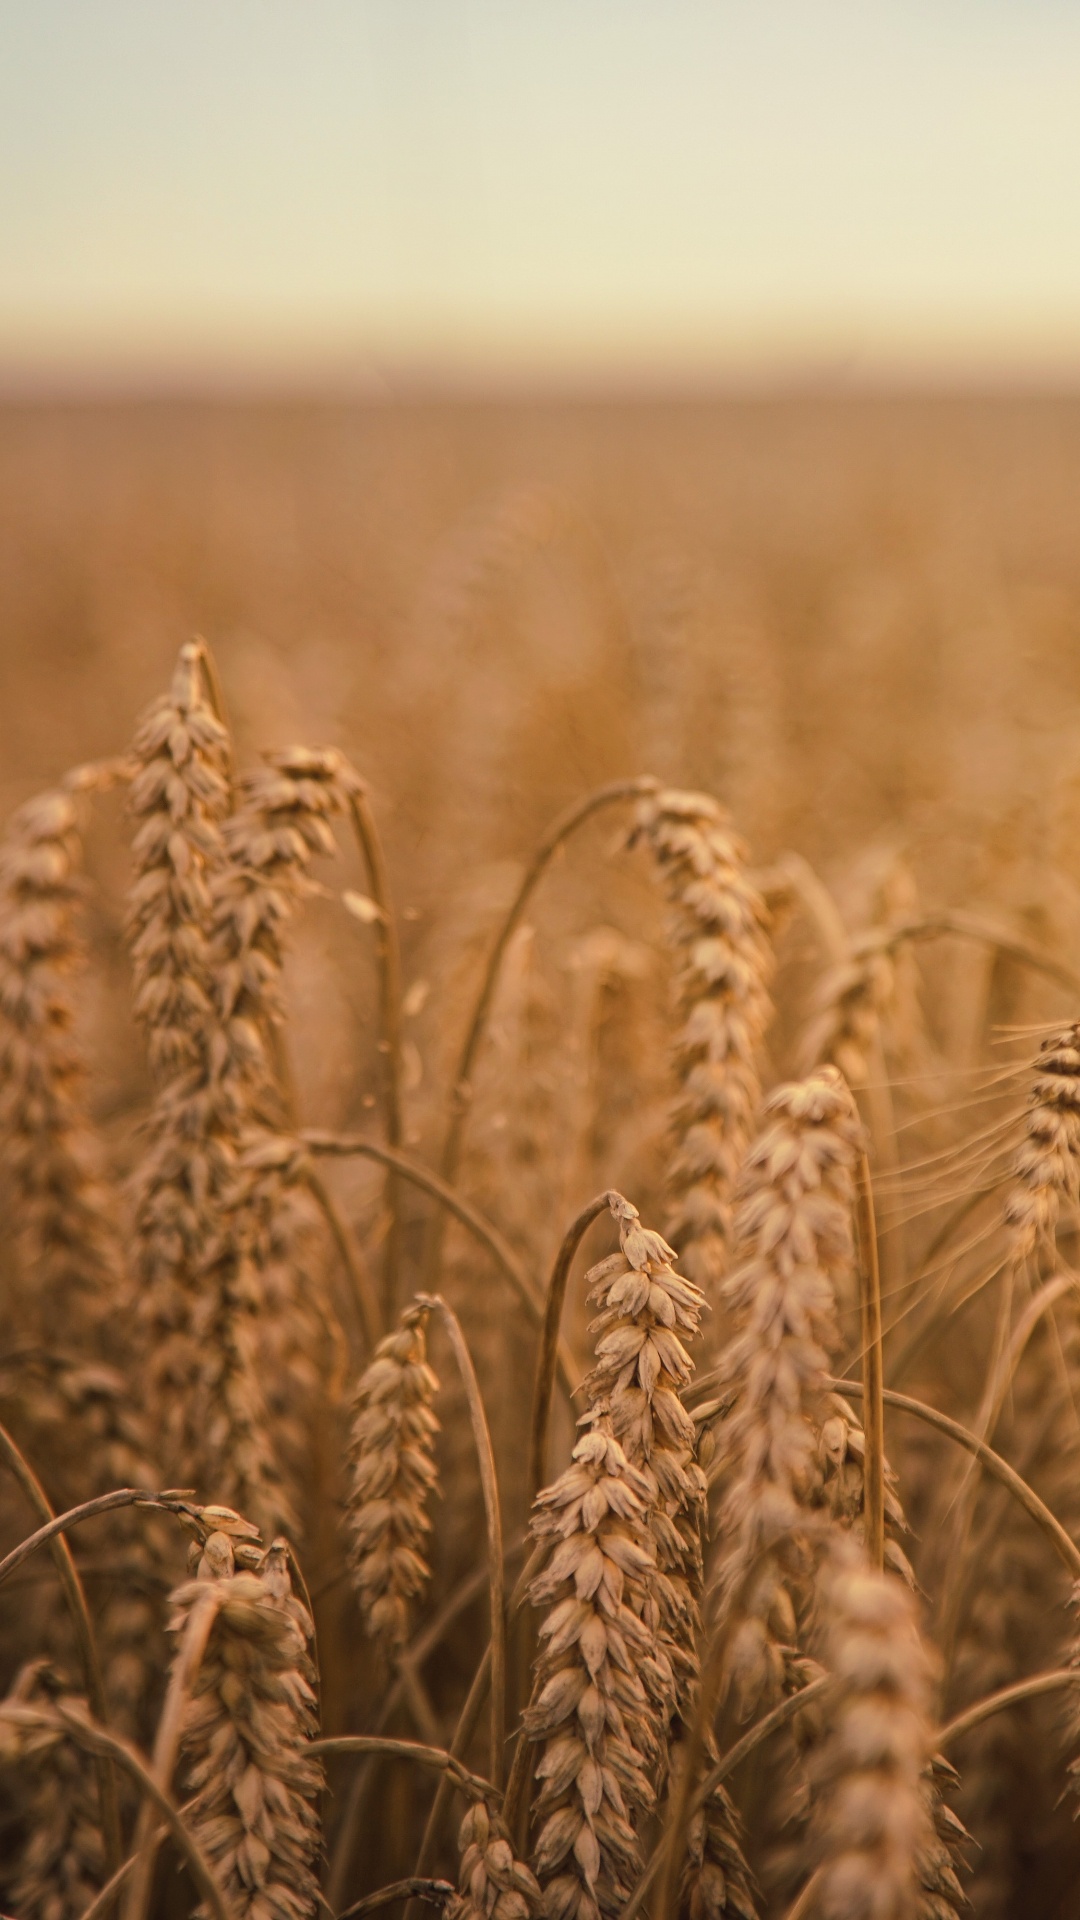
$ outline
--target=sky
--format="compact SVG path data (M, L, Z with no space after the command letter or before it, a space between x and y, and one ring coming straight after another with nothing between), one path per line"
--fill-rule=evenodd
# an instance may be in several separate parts
M0 378L19 383L206 379L398 381L836 375L1074 376L1080 372L1080 4L1075 0L0 0Z

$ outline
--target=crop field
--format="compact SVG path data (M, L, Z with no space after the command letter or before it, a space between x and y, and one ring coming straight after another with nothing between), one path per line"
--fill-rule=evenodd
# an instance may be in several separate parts
M675 401L7 404L0 420L0 1910L18 1920L339 1920L379 1912L391 1920L1077 1920L1080 1891L1080 904L1080 402L1049 397L793 396Z

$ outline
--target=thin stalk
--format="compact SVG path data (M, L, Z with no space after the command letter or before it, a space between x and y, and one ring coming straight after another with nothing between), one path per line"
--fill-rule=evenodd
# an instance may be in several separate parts
M1027 1700L1071 1686L1080 1686L1080 1669L1071 1668L1045 1672L1005 1687L985 1697L949 1721L935 1736L937 1746L944 1748L962 1737L985 1720L1000 1711Z
M571 1266L577 1249L590 1224L611 1205L613 1190L606 1190L587 1203L567 1230L556 1256L548 1286L534 1385L527 1478L527 1506L531 1506L544 1480L548 1429L563 1309Z
M958 1422L918 1399L885 1388L882 1396L884 1404L910 1414L944 1434L977 1458L985 1471L1008 1489L1042 1530L1074 1579L1080 1578L1080 1551L1058 1519L1022 1477L998 1454ZM830 1378L827 1383L830 1390L848 1399L861 1400L863 1396L862 1384Z
M484 1405L468 1345L456 1314L440 1295L419 1294L418 1301L440 1316L451 1344L467 1398L485 1506L490 1602L491 1667L490 1690L490 1777L496 1789L502 1791L505 1732L506 1648L505 1596L502 1527L496 1466Z
M387 1144L396 1151L403 1143L401 984L400 945L381 838L364 789L350 795L351 816L366 869L370 894L378 910L374 933L379 980L380 1053ZM388 1220L383 1277L383 1318L388 1325L395 1315L401 1231L399 1182L396 1170L388 1166L385 1191Z
M452 1781L471 1797L497 1798L497 1792L492 1782L473 1773L462 1765L456 1755L445 1749L410 1741L375 1735L348 1735L321 1738L308 1743L305 1750L316 1756L329 1757L348 1754L365 1755L377 1754L411 1760L420 1765L446 1772Z
M321 1176L313 1166L307 1166L304 1176L309 1190L323 1214L350 1282L369 1353L373 1352L383 1334L383 1319L370 1275L362 1253L349 1230Z
M865 1151L859 1155L858 1178L858 1211L860 1251L859 1273L862 1350L865 1448L864 1475L864 1501L867 1551L872 1565L880 1572L884 1567L885 1531L885 1469L881 1289L875 1217L869 1165Z
M185 1713L217 1613L225 1596L219 1583L208 1583L191 1610L172 1668L168 1687L157 1726L151 1762L152 1773L163 1793L169 1790L179 1748ZM143 1802L132 1843L137 1863L125 1906L126 1920L144 1920L150 1896L156 1848L151 1845L153 1812L149 1802Z
M19 1543L0 1563L0 1584L39 1548L84 1520L131 1505L138 1505L179 1515L197 1515L200 1510L196 1503L186 1495L165 1493L153 1494L142 1489L124 1488L88 1500L58 1516Z
M338 1920L359 1920L361 1916L403 1898L415 1898L442 1909L456 1896L457 1888L448 1881L423 1877L411 1876L385 1886L352 1904L338 1916Z
M74 1628L91 1711L95 1718L104 1724L107 1717L103 1678L93 1627L82 1583L68 1544L62 1533L55 1533L50 1548ZM113 1763L102 1755L95 1760L100 1814L107 1864L111 1873L120 1865L122 1853L117 1785ZM55 1512L37 1476L9 1432L0 1424L0 1450L33 1511L47 1526L56 1520Z
M395 1152L361 1136L333 1134L319 1130L305 1130L298 1137L312 1153L345 1156L354 1154L393 1166L407 1179L434 1198L458 1219L490 1253L535 1322L542 1325L545 1309L538 1288L502 1235L481 1213L436 1175L404 1155ZM557 1367L560 1382L569 1398L574 1392L573 1361L563 1342L559 1345Z
M823 1695L834 1684L832 1675L824 1674L796 1693L786 1697L725 1752L697 1787L690 1805L691 1818L701 1809L718 1786L762 1743ZM621 1912L618 1920L636 1920L666 1856L669 1843L666 1834L657 1845L630 1898Z
M482 1710L490 1681L491 1665L491 1647L490 1642L479 1664L458 1721L451 1748L453 1755L459 1755L467 1749ZM445 1776L436 1793L425 1828L415 1869L417 1876L428 1872L437 1842L440 1825L449 1796L449 1783ZM544 1541L535 1547L520 1575L510 1596L508 1611L511 1621L525 1602L530 1584L547 1556L548 1544ZM413 1910L410 1906L406 1911L405 1920L409 1920Z
M209 1863L173 1801L161 1790L142 1756L125 1740L93 1722L60 1708L43 1709L7 1703L3 1714L11 1723L28 1729L63 1733L75 1743L93 1754L101 1753L116 1761L157 1808L185 1859L198 1889L216 1920L232 1920Z
M795 1527L783 1527L750 1556L732 1593L701 1664L701 1675L693 1719L687 1730L683 1763L668 1802L668 1816L663 1836L664 1848L654 1920L668 1920L674 1911L677 1889L677 1862L682 1861L694 1797L695 1786L704 1753L706 1731L712 1722L723 1681L730 1642L740 1620L743 1601L757 1576L763 1559L775 1550L780 1538L793 1532L805 1537L826 1537L833 1523L809 1514L801 1515Z
M648 776L608 783L575 802L553 822L535 850L492 945L451 1087L450 1109L440 1164L442 1180L452 1184L457 1172L472 1095L472 1076L495 995L503 958L533 892L559 849L583 823L607 806L655 792L659 782ZM434 1224L430 1239L428 1273L437 1267L441 1244L441 1223Z
M481 1568L461 1583L434 1617L415 1637L398 1661L399 1674L384 1697L378 1716L376 1731L386 1726L399 1705L407 1699L407 1671L416 1672L438 1646L447 1630L460 1613L487 1585L486 1568ZM327 1893L331 1905L335 1906L340 1898L354 1842L364 1775L359 1774L345 1805L328 1873ZM506 1548L507 1563L521 1554L528 1536L520 1536ZM518 1590L516 1586L509 1605L513 1617ZM459 1752L456 1736L453 1751Z
M811 1876L795 1901L788 1910L785 1920L807 1920L813 1909L822 1884L823 1874L820 1866Z

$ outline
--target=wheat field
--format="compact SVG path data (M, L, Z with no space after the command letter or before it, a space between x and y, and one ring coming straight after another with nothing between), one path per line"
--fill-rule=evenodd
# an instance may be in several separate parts
M652 401L8 405L0 415L0 1158L5 1216L0 1403L0 1900L17 1920L449 1915L449 1920L999 1920L1079 1914L1080 1323L1075 1255L1080 1203L1080 406L1059 398L819 396Z

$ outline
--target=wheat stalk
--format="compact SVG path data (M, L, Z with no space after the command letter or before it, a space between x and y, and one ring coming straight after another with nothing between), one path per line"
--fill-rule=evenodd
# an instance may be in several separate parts
M679 1027L673 1050L678 1089L672 1112L673 1149L666 1173L671 1206L665 1228L687 1273L717 1306L732 1247L732 1201L739 1168L750 1141L760 1094L758 1055L771 1012L768 989L773 969L766 905L745 872L746 850L721 806L708 795L667 789L641 801L633 834L647 841L672 907L672 942L676 955L676 986Z

